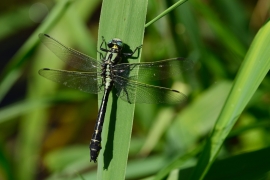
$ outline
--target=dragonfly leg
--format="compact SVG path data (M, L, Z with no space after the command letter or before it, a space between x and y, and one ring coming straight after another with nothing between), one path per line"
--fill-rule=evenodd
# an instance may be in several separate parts
M99 53L101 61L102 59L103 61L104 57L103 55L100 51L96 51Z
M123 56L128 58L129 57L133 56L134 53L140 49L141 49L143 45L139 45L141 46L136 47L134 51L131 53L123 53Z
M125 87L124 89L123 89L127 97L127 99L128 103L132 104L130 100L129 95Z
M103 86L105 85L105 80L106 79L102 78L102 81L100 85L98 85L99 91L101 91ZM103 72L99 75L104 76L105 73Z
M102 35L102 42L100 46L100 50L105 52L109 52L109 50L107 48L107 44L104 37ZM105 48L102 47L104 42L105 46Z
M100 91L101 91L103 86L104 86L104 81L102 79L102 83L98 86L99 90Z

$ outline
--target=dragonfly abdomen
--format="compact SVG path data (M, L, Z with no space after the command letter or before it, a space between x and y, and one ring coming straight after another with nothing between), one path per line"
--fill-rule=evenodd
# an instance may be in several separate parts
M105 89L103 98L102 99L101 105L98 114L98 116L95 127L89 147L90 151L90 161L94 160L92 161L96 162L97 160L97 158L99 153L102 148L101 146L101 142L102 138L101 137L104 120L105 117L107 104L109 95L112 88L112 84Z

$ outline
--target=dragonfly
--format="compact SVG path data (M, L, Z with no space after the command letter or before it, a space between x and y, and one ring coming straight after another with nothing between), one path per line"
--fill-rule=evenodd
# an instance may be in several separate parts
M37 72L43 77L71 88L77 89L84 92L96 94L101 94L102 99L97 118L93 134L89 145L90 153L90 162L93 161L96 163L101 148L101 137L108 99L109 95L113 88L116 88L118 97L130 104L136 103L159 104L159 103L172 104L182 103L187 98L184 94L177 90L164 87L156 86L144 83L143 81L147 79L154 80L161 80L178 76L193 68L193 62L183 58L175 58L153 62L135 63L121 63L122 58L132 58L133 55L141 49L142 45L135 48L135 51L123 52L124 44L121 39L114 38L107 43L106 42L104 37L102 37L102 42L99 48L100 50L101 62L74 49L67 47L52 37L46 34L39 34L39 38L44 45L49 49L60 59L70 66L79 71L71 71L46 68L41 69Z

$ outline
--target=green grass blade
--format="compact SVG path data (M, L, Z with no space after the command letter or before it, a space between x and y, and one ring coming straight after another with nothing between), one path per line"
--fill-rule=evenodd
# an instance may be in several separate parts
M145 25L145 28L149 26L161 18L166 15L170 12L177 8L179 6L187 1L188 0L179 0L179 1L171 6L160 14L155 18L149 22Z
M151 152L161 139L162 135L166 132L165 131L172 122L174 116L174 112L172 109L168 108L163 108L165 109L161 109L157 116L155 123L150 129L143 146L142 147L139 154L143 156L147 156ZM166 121L164 120L165 118L166 120Z
M134 108L135 106L118 99L114 94L112 99L110 96L109 100L102 134L102 147L98 160L98 179L106 180L107 179L113 180L114 179L118 180L125 179L126 166L133 122ZM144 32L144 28L147 6L147 1L143 0L134 1L132 0L123 1L119 0L104 0L103 2L100 20L99 33L99 38L98 49L101 42L101 36L105 36L106 42L115 37L119 38L133 50L138 46L142 44ZM138 62L138 60L132 59L131 62Z
M198 154L198 153L201 149L201 146L198 147L192 151L187 153L188 154L182 155L182 154L171 162L166 166L158 172L154 179L155 180L161 180L165 178L169 173L176 169L178 169L189 160L191 160L194 156Z
M31 53L36 45L37 45L39 41L37 37L39 33L48 31L48 30L52 28L62 16L68 8L72 1L73 0L63 0L65 1L60 1L54 8L52 11L44 21L41 26L39 26L31 36L15 55L13 57L10 61L9 63L1 73L0 88L0 102L2 99L8 91L20 76L21 74L21 70L19 69L25 61L26 62L27 58ZM12 74L12 78L10 78L10 74Z
M192 179L203 179L211 165L214 161L221 147L224 140L228 135L230 131L245 107L262 81L268 72L270 67L270 22L268 21L259 31L254 39L248 52L238 73L233 86L225 104L212 133L205 146L202 154L191 178Z
M268 147L255 151L241 154L234 156L215 162L211 168L210 168L209 172L206 176L205 179L212 179L225 180L229 179L231 180L235 180L246 179L244 180L253 179L269 179L270 160L269 156L270 152L270 148ZM223 167L227 167L226 168L225 172Z
M191 160L195 160L195 156L202 150L203 144L197 145L200 138L213 127L215 121L225 102L227 96L231 87L231 82L224 81L214 85L203 93L187 107L180 113L176 116L174 121L170 125L170 129L168 130L167 137L170 142L168 144L173 144L172 149L181 149L173 153L177 157L168 164L161 170L158 173L155 177L155 180L162 179L166 176L171 173L176 169L182 169L184 164L185 164ZM190 152L191 147L197 147ZM183 152L188 152L186 153L183 156ZM180 155L176 155L177 152ZM215 99L219 99L218 101Z
M63 91L51 96L41 97L33 99L28 99L17 102L5 107L1 108L0 109L0 124L10 120L17 120L19 119L15 119L22 115L33 112L35 110L49 107L55 103L55 102L60 101L75 102L82 101L86 100L89 96L88 94L83 94L79 92L78 93L73 91Z
M165 164L169 162L161 155L157 155L155 156L151 156L151 157L134 160L129 161L128 163L126 175L126 179L142 179L142 177L146 177L156 173L160 170L164 163Z
M214 162L204 179L209 180L243 180L241 179L248 180L269 179L270 157L269 159L270 148L268 147L255 151L241 154L237 155L224 159ZM194 167L190 167L182 170L179 172L181 179L188 179Z
M225 24L225 23L220 20L216 14L211 8L200 1L192 1L192 2L195 6L197 11L201 13L205 18L207 22L215 34L218 38L222 45L229 50L240 57L240 58L244 57L246 50L245 46L241 43L238 37L233 34L230 30Z

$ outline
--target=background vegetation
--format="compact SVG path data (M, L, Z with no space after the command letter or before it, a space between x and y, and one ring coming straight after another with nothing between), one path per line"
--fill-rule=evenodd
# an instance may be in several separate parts
M135 110L126 179L156 178L187 179L193 174L192 179L198 179L208 169L205 179L269 179L270 159L270 97L269 54L269 35L261 36L254 43L254 37L269 18L270 1L257 0L236 1L218 0L214 1L190 0L145 29L141 62L154 61L177 57L184 57L194 62L194 69L180 77L164 82L154 83L179 90L188 96L188 100L179 106L169 106L137 104ZM1 55L0 94L0 179L8 180L19 179L96 179L96 164L89 162L89 151L88 147L98 110L97 96L66 88L40 77L36 72L40 69L46 67L65 69L69 68L51 52L39 44L37 33L47 33L64 44L96 58L99 24L101 1L94 0L66 1L17 1L13 0L0 4L0 49ZM194 170L200 156L201 149L207 149L204 145L216 122L226 115L220 113L225 101L239 103L232 109L240 109L238 115L221 126L217 123L216 127L223 127L226 135L215 140L215 142L225 142L219 152L215 163L204 163L202 159ZM176 2L173 0L167 1L148 1L147 23ZM238 95L233 97L231 89L237 75L239 82L248 82L252 84L242 89L246 99L238 99ZM256 59L255 63L248 66L246 74L239 75L239 67L243 70L249 59ZM46 15L46 21L40 23ZM257 73L261 78L256 78ZM241 107L245 108L242 113Z

